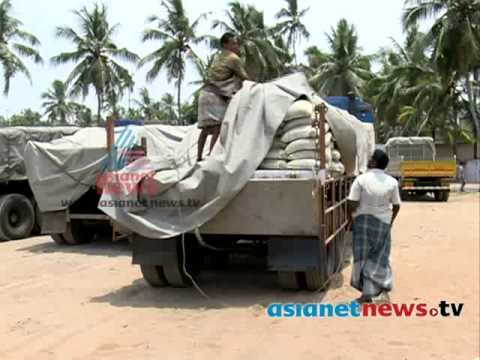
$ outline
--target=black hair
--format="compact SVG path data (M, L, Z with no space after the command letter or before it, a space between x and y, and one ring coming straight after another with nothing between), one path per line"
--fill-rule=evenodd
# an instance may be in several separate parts
M225 32L220 39L220 44L223 48L223 46L236 38L235 34L234 34L230 32Z
M375 167L379 169L384 170L388 167L389 159L388 155L382 150L378 149L376 150L375 150L372 156L372 160L376 161L375 162Z

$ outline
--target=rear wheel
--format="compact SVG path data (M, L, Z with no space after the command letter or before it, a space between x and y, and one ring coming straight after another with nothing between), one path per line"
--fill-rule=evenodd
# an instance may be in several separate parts
M66 243L64 238L62 234L50 234L51 237L57 245L64 245Z
M436 202L437 201L444 202L448 201L449 197L449 191L436 191L434 194Z
M310 270L302 273L304 284L306 289L310 291L316 291L321 289L325 286L327 281L327 277L322 274L322 272L317 269L315 270Z
M165 277L168 283L174 287L187 287L191 285L191 281L190 276L195 276L200 272L201 266L203 263L203 255L201 250L198 246L195 238L188 234L173 239L165 240L163 241L168 241L168 261L162 264ZM185 269L189 274L185 273Z
M442 201L446 202L448 201L450 192L448 191L443 191L443 194Z
M21 194L7 194L0 197L0 240L13 240L26 238L30 236L35 223L35 214L33 206L30 200L25 196Z
M168 283L166 279L163 271L163 267L159 266L151 265L140 265L143 277L148 284L153 287L163 287L168 286Z
M300 284L299 273L292 271L279 271L278 270L277 275L278 282L281 288L285 289L296 290L300 289Z
M63 244L70 245L77 245L85 243L92 241L95 235L95 230L92 226L86 225L80 220L73 220L67 224L67 228L65 232L61 234L56 234L52 235L53 240L58 244L63 245Z

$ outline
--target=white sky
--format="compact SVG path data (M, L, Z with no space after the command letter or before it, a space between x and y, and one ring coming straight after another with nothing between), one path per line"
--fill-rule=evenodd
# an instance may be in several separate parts
M11 115L29 107L41 112L41 93L47 90L55 79L65 80L73 65L53 66L49 63L49 59L60 52L73 50L72 45L63 40L59 40L54 37L55 26L76 26L75 18L71 10L93 5L93 1L79 0L12 0L13 14L24 23L24 29L35 34L42 42L40 50L45 62L43 67L27 63L32 74L33 84L21 75L13 79L8 99L0 94L0 115ZM300 8L311 7L303 21L312 35L309 40L301 44L300 55L307 46L316 45L323 49L327 48L325 36L341 17L356 25L359 36L360 44L366 53L373 53L381 47L390 45L389 36L399 40L403 38L400 18L405 0L343 0L329 1L299 0ZM142 56L157 48L158 44L149 43L143 44L140 39L142 30L146 27L145 20L151 14L163 15L163 10L160 5L160 0L105 0L109 13L110 24L120 23L120 28L114 39L119 46L124 46ZM229 0L182 0L191 20L205 12L212 12L208 20L199 27L199 34L221 34L211 30L211 19L224 17L224 11L228 6ZM168 83L163 73L152 83L146 85L145 76L147 68L138 71L132 66L127 66L135 72L136 88L131 100L137 95L139 88L147 85L152 95L158 98L165 92L174 92L173 84ZM254 4L259 9L264 11L266 23L271 25L274 21L274 14L287 3L283 0L258 0L245 2ZM187 81L194 81L198 77L191 68L187 74ZM205 46L196 49L204 59L209 51ZM188 98L194 89L187 86L184 90L184 99ZM90 96L85 103L95 109L95 100ZM128 105L128 95L124 101Z

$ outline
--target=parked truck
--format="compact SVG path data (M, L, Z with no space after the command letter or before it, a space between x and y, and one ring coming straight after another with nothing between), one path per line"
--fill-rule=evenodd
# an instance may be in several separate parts
M233 254L249 252L265 258L269 270L276 271L280 287L288 289L298 289L302 288L314 291L324 287L328 282L330 276L341 268L347 225L347 197L353 178L344 176L337 178L327 178L325 168L321 166L318 173L306 178L251 178L238 195L216 216L193 233L188 233L174 238L158 240L135 235L133 239L133 264L139 264L144 278L153 287L173 286L182 287L190 285L192 274L196 274L202 267L204 257L212 255L229 256ZM324 137L325 105L316 108L319 119L320 138ZM325 160L325 147L318 146L319 158Z
M38 232L39 220L34 198L26 176L24 160L24 149L27 142L30 141L48 142L61 137L75 133L79 129L75 127L11 127L0 129L0 241L20 239L28 237L34 229Z
M403 198L410 196L423 196L428 193L432 193L436 201L448 201L450 190L450 183L456 178L456 161L454 158L448 159L438 159L436 155L436 151L433 139L428 137L396 137L388 140L385 146L386 151L390 158L390 162L387 171L398 180L402 197Z

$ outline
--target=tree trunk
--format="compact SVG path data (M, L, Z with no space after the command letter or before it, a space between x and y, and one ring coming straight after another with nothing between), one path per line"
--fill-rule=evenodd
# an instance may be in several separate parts
M181 114L181 93L182 77L180 76L177 83L177 118L178 116L177 124L180 125L184 125L183 122L183 120Z
M103 105L103 101L101 92L97 90L97 100L98 104L97 111L97 125L100 126L101 126L101 112Z
M476 104L477 100L476 95L474 92L472 82L468 75L466 81L467 89L467 93L469 105L469 111L472 117L474 128L475 133L474 150L474 158L477 159L477 151L478 143L480 140L480 118L479 120L480 115L477 108ZM478 81L480 78L479 70L475 69L473 72L473 77L475 81Z

